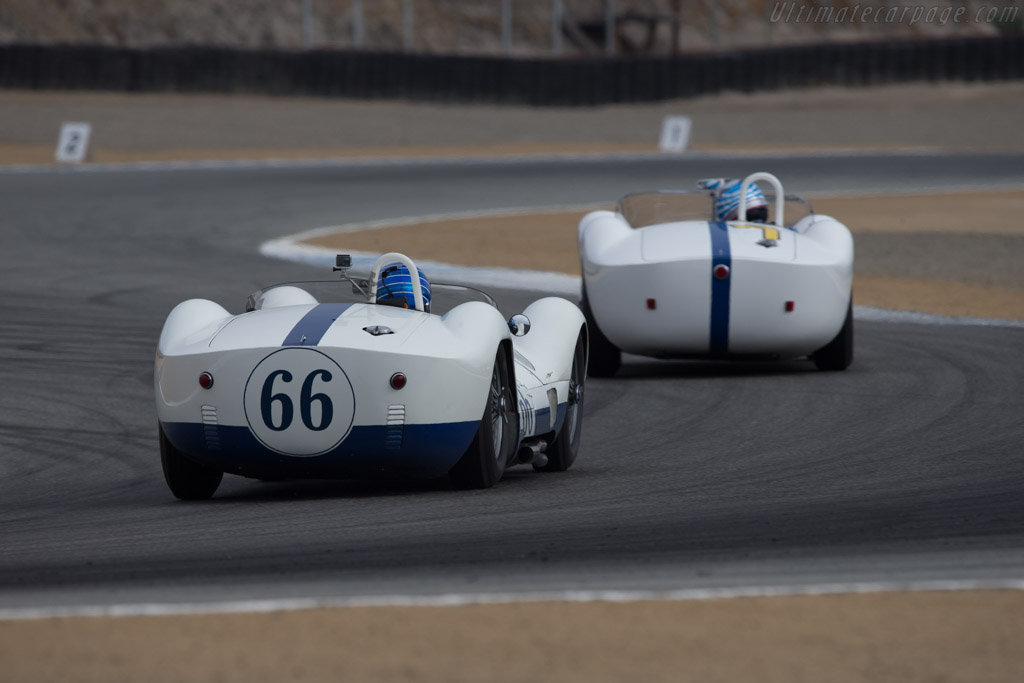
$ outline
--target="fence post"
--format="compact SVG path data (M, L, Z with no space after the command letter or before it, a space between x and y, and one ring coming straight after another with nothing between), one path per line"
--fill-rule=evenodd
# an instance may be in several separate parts
M403 36L403 50L410 53L413 49L413 13L412 0L402 0L402 14Z
M710 2L709 19L709 32L712 44L717 47L719 44L718 9L718 2Z
M304 48L308 50L312 48L313 43L313 39L312 35L313 31L312 0L301 0L301 21L302 39Z
M563 4L562 0L551 0L551 17L552 39L552 53L556 56L561 56L563 48L562 43Z
M679 54L679 36L681 20L682 4L682 0L673 0L671 27L672 32L671 49L671 53L674 57Z
M615 33L616 29L615 10L615 0L605 0L605 54L610 57L615 55L616 47L616 38Z
M510 53L511 45L511 0L502 0L500 9L501 13L501 48L502 54L506 56Z
M362 0L352 0L351 4L352 20L352 39L353 45L357 48L363 47L364 37L363 12L362 5Z

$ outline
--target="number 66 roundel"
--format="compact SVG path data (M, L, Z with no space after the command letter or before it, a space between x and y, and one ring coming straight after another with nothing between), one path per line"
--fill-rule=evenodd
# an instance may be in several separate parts
M354 419L355 400L351 384L343 369L330 357L317 350L308 348L287 348L276 351L260 361L249 377L244 393L244 410L251 430L258 440L272 450L286 455L303 457L323 454L338 446L348 435Z

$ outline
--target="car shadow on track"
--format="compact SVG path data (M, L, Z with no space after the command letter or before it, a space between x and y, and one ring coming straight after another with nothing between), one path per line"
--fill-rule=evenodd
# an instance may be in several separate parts
M212 499L199 503L203 505L237 503L264 503L329 500L380 499L438 495L449 497L500 496L506 491L521 495L524 488L548 485L568 479L561 473L535 473L529 466L519 465L508 469L494 489L480 490L460 490L446 478L430 480L395 478L363 479L291 479L276 481L259 481L234 477L225 479L225 483Z
M701 379L796 375L808 373L815 374L821 372L808 360L732 360L728 361L712 360L661 360L636 357L625 361L611 381L622 380L671 379L690 378Z

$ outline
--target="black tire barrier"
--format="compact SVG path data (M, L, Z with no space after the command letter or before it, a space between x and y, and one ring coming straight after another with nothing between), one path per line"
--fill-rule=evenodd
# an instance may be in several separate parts
M731 90L743 92L824 85L855 86L921 81L992 81L1024 78L1024 36L1001 36L993 37L849 44L823 44L691 54L683 56L570 59L527 59L339 51L244 50L214 47L121 48L83 45L0 45L0 89L87 90L137 92L229 93L542 105L579 106L652 101L690 97Z

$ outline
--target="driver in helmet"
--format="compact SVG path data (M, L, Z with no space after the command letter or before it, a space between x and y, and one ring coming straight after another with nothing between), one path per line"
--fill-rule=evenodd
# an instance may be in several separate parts
M738 219L740 193L742 181L738 179L705 179L698 181L698 188L706 190L710 190L715 198L713 213L716 221L733 221ZM749 183L746 194L746 220L750 222L764 223L768 222L768 203L763 191L754 183Z
M397 262L390 262L381 268L378 277L376 295L376 303L410 309L415 309L415 304L411 275L408 269L404 264ZM430 282L424 272L419 270L419 281L425 312L430 312L431 290Z

